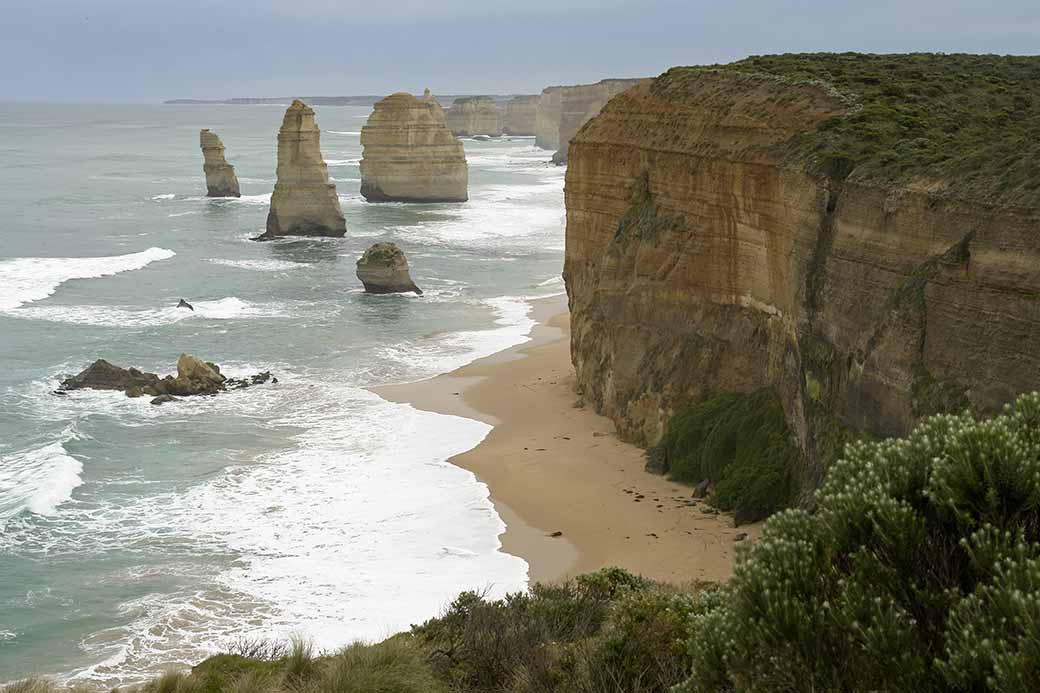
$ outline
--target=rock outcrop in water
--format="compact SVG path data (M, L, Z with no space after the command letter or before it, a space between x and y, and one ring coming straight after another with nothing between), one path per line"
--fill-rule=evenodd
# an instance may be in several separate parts
M569 143L582 126L598 114L611 98L645 80L635 79L606 79L593 84L564 87L561 93L558 121L557 150L553 156L553 163L566 164Z
M540 103L540 96L535 95L531 96L516 96L506 102L504 112L502 116L502 130L505 135L527 136L536 135L539 103Z
M486 96L475 96L471 97L463 97L456 99L446 113L446 124L455 136L473 136L477 135L496 136L501 135L501 125L499 112L493 99Z
M424 293L415 284L410 276L409 267L405 254L396 244L384 242L371 245L357 262L357 275L364 285L366 292L383 294L388 293L404 293L413 292L420 295Z
M1040 195L1028 176L1024 134L1040 116L1040 97L1025 86L1040 73L1040 59L984 56L815 56L758 57L721 69L677 69L616 96L572 141L565 191L567 215L565 272L572 322L572 358L583 397L615 422L623 438L651 446L679 407L724 394L773 389L808 464L798 475L818 483L837 431L850 429L880 436L904 434L922 415L968 407L991 412L1018 393L1040 387ZM999 124L978 114L1004 112Z
M443 111L432 97L417 99L410 94L399 92L378 101L359 137L364 150L360 164L361 176L361 194L370 202L400 201L405 202L451 202L466 201L468 197L468 169L463 146L446 126Z
M218 135L207 129L201 129L200 134L200 144L204 157L204 171L206 179L208 197L240 197L239 184L233 166L227 162L225 158L224 147Z
M320 150L320 131L315 121L314 111L300 100L294 100L285 113L278 137L277 179L273 194L265 232L257 240L267 240L280 236L315 236L340 237L345 236L346 228L335 185L329 181L328 171Z
M151 396L153 405L173 401L178 397L198 395L211 395L230 390L240 389L268 382L278 382L268 371L244 379L228 378L222 375L217 365L183 353L177 360L177 376L169 375L161 378L156 374L141 371L135 368L125 369L114 365L103 359L97 360L83 371L62 381L57 390L59 394L81 389L121 390L129 397Z

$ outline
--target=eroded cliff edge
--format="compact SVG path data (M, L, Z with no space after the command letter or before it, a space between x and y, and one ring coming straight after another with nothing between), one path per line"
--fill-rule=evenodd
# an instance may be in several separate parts
M646 445L655 444L676 408L723 393L774 389L807 463L800 480L804 490L820 479L835 429L846 428L879 436L903 434L921 415L973 406L982 411L996 409L1018 392L1040 388L1040 175L1037 169L1040 99L1028 85L1040 77L1040 59L961 56L843 56L769 56L711 69L681 67L618 95L572 140L565 192L567 212L565 276L572 317L572 357L583 396L615 421L624 438Z

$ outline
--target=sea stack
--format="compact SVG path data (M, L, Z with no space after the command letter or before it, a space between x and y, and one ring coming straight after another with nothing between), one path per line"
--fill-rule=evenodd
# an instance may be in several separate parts
M294 100L286 112L278 136L277 179L271 201L266 230L257 240L267 240L280 236L309 236L342 237L346 231L345 221L334 184L329 181L327 168L320 151L320 131L316 124L313 110L300 100Z
M368 293L402 293L413 292L420 295L424 293L414 283L410 276L408 262L402 250L394 243L384 242L371 245L357 262L357 275Z
M536 146L543 149L554 151L559 148L559 128L560 112L564 87L560 86L552 86L543 90L539 98L538 110L536 116Z
M398 92L378 101L359 137L364 150L361 162L361 195L371 202L459 202L468 200L468 169L463 146L446 126L443 109L428 93L421 100L408 93Z
M478 135L497 136L501 134L500 116L496 105L493 99L487 96L457 98L446 114L446 122L452 133L458 136L473 136Z
M217 134L203 128L200 132L200 144L204 157L204 171L206 179L208 197L240 197L240 190L234 167L226 161L222 142Z
M528 136L536 135L538 107L540 102L540 96L527 95L514 97L507 102L502 120L502 130L505 135Z

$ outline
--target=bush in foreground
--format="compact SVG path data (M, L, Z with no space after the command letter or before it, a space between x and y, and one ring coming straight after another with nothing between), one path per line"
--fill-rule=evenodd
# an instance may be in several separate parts
M1040 691L1040 423L1040 394L1022 396L995 419L978 421L969 414L936 416L920 424L907 439L851 444L818 493L816 514L790 509L771 518L755 547L738 561L732 581L694 618L689 648L693 671L682 692L819 690L840 691Z

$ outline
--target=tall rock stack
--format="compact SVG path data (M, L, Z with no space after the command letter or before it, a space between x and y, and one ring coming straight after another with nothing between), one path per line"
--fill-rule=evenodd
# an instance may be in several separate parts
M499 112L493 99L487 96L460 97L453 102L452 107L446 112L446 122L452 133L458 136L474 136L478 135L497 136L501 135L501 126Z
M219 137L208 129L201 129L200 134L200 144L204 157L204 171L206 179L208 197L240 197L240 190L234 167L225 160L224 147Z
M266 231L258 240L266 240L285 235L340 237L345 236L346 228L335 186L329 180L327 168L320 151L320 131L316 124L313 110L300 100L294 100L286 112L278 136L277 180L272 196Z
M528 136L536 134L538 108L541 96L516 96L506 103L503 118L503 133L509 135L519 135Z
M362 180L361 195L371 202L455 202L468 200L468 168L462 143L456 139L446 125L443 110L432 97L419 99L408 93L400 92L391 95L376 103L373 111L361 132L363 154L360 164Z
M554 151L559 148L559 127L561 106L564 87L560 86L553 86L543 90L539 98L538 110L536 116L536 146L540 148Z
M609 100L618 94L644 81L640 79L606 79L594 84L566 87L562 90L558 129L558 146L552 160L558 164L566 163L568 149L570 142L584 124L596 116Z
M443 121L445 114L443 107L433 94L429 88L425 88L421 101L430 104L433 109L440 114L440 117Z

